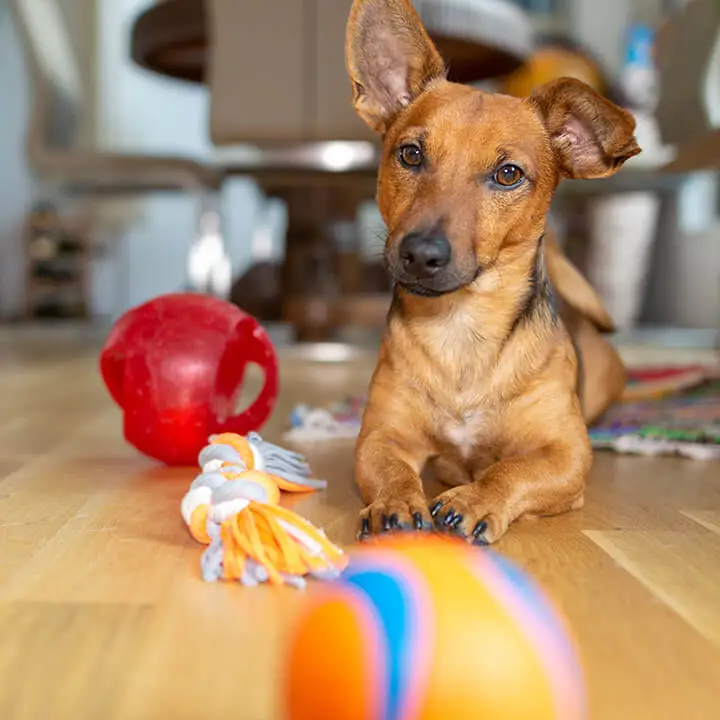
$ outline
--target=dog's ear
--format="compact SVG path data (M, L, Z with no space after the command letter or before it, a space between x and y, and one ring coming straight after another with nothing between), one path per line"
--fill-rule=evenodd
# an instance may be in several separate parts
M583 82L570 78L563 78L550 82L533 91L529 99L541 115L551 141L559 170L565 177L586 179L606 177L617 172L626 161L641 152L635 137L635 121L632 115L598 94Z
M360 117L374 130L384 134L398 113L420 94L431 81L446 74L443 61L426 32L415 10L409 0L354 0L348 24L346 43L346 59L353 90L353 104Z

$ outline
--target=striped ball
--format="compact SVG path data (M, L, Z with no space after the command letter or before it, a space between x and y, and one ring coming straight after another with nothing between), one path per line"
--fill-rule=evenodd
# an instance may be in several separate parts
M374 543L356 553L340 580L322 587L311 595L292 636L287 660L285 690L287 715L290 720L481 720L578 720L586 717L584 683L575 648L564 622L543 593L525 573L495 553L445 539L399 537Z

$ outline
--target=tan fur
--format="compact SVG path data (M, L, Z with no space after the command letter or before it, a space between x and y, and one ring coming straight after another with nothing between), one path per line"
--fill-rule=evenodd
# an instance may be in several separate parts
M408 0L355 0L348 27L347 53L356 109L369 125L383 133L383 156L379 173L378 205L389 230L385 254L390 272L398 283L357 446L356 478L367 506L362 515L362 533L431 522L420 476L429 461L453 488L436 499L441 505L435 521L482 545L496 541L519 516L558 514L582 506L585 481L592 459L585 421L602 411L623 390L624 374L617 355L601 334L613 326L597 295L546 234L546 217L553 193L561 177L597 177L613 173L637 151L632 117L574 79L550 83L525 100L491 94L447 82L436 52ZM442 271L442 293L422 298L404 282L400 247L404 238L440 226L452 250L452 262ZM498 190L494 174L505 162L521 166L527 179L516 190ZM398 149L409 142L423 147L424 166L413 172L399 162ZM561 318L555 316L546 283L545 270L555 285ZM575 349L595 355L582 361L581 404L577 390L578 366Z

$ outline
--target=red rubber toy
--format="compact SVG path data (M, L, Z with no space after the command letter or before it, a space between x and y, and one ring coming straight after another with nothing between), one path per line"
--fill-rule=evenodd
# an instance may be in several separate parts
M124 411L124 434L127 441L142 453L169 465L196 465L199 451L206 445L211 434L230 432L244 435L260 429L271 413L278 393L278 366L274 349L265 331L256 320L231 304L212 297L191 293L161 296L129 311L117 321L101 353L100 364L102 376L113 398ZM235 407L248 363L258 364L265 373L264 387L252 405L240 414L234 415Z

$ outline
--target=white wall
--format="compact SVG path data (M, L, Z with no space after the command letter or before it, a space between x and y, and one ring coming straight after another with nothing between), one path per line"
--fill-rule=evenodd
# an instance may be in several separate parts
M15 20L6 1L0 0L0 95L2 106L0 113L0 316L15 315L22 312L24 304L24 253L22 229L26 212L32 201L34 190L34 183L26 163L24 137L29 105L28 76L25 66L23 53L15 27Z
M146 151L155 154L183 154L199 157L210 155L210 148L207 132L208 94L203 86L173 81L137 67L129 56L131 30L134 19L148 6L154 4L151 0L98 0L98 101L97 116L98 138L101 145L115 151L141 152Z

